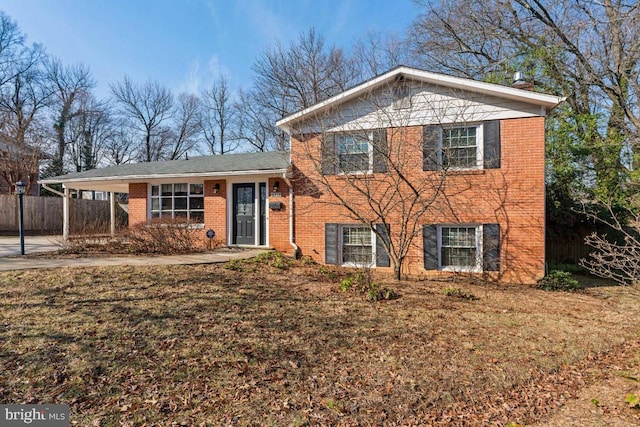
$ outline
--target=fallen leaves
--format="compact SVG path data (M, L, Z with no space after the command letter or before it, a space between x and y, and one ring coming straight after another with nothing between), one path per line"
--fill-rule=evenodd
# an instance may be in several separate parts
M576 397L576 392L597 379L596 370L611 366L623 369L629 361L612 356L639 348L637 338L624 319L640 316L637 300L618 288L607 288L606 303L599 296L551 294L525 287L468 284L464 289L483 297L472 304L441 294L442 283L401 282L402 298L389 303L373 304L337 291L341 270L291 264L288 270L256 265L249 271L232 271L218 266L124 267L0 273L0 303L3 309L0 325L0 401L14 403L51 401L71 404L74 425L124 426L179 425L501 425L541 420ZM611 410L604 404L598 411Z

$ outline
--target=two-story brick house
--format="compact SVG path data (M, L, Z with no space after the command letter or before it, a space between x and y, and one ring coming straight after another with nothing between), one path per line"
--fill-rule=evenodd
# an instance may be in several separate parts
M510 281L532 283L544 275L545 251L545 153L544 148L545 114L563 100L554 96L431 73L406 67L399 67L318 104L280 120L277 125L291 135L291 162L296 172L294 180L295 208L295 242L303 253L325 263L351 265L365 262L377 267L390 267L401 262L404 272L414 275L430 275L450 271L485 273L490 277Z
M214 228L217 237L226 245L271 247L291 255L305 255L325 264L366 265L387 270L401 263L404 273L421 276L457 271L486 274L499 280L532 283L544 274L544 123L546 113L562 101L560 97L432 73L401 66L311 107L284 118L276 124L291 136L290 153L252 153L201 157L188 160L122 165L47 179L44 183L62 183L66 189L129 192L129 224L133 225L159 217L187 217L204 231Z

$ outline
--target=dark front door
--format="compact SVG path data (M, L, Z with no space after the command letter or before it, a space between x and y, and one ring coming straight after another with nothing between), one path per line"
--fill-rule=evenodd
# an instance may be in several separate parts
M255 245L255 186L252 182L247 184L233 184L234 230L233 243L241 245Z

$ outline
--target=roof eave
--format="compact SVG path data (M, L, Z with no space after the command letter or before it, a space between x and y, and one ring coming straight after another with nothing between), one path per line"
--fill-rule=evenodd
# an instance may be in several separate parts
M399 75L405 75L424 82L450 87L461 88L480 93L493 95L541 106L550 111L567 98L494 84L429 72L408 67L400 66L330 98L279 120L275 124L290 135L292 130L292 124L308 116L322 112L331 105L347 101L375 88L395 78Z
M43 184L59 184L79 182L119 181L132 181L185 178L213 177L230 176L252 175L275 174L287 173L287 168L279 168L275 169L260 169L245 171L230 171L208 172L190 173L168 174L127 175L119 176L93 177L82 177L63 179L47 179L39 180L38 183Z

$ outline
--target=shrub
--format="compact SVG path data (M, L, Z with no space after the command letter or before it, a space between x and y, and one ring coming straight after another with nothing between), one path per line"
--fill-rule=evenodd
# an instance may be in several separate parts
M552 271L539 281L537 287L541 289L552 291L576 292L579 288L579 284L577 280L573 278L572 274L565 271L556 270Z
M138 224L130 228L125 236L129 251L135 253L168 254L175 254L200 252L205 250L204 242L200 235L203 230L192 228L191 223L184 219L161 218L152 220L149 224ZM220 242L216 242L218 246Z
M281 252L277 251L269 251L260 253L254 258L255 264L265 264L269 266L283 270L289 269L291 263L289 259L284 256Z
M625 400L628 404L630 408L636 409L640 409L640 399L638 395L634 393L629 393L625 398Z
M242 260L235 259L231 259L224 264L224 268L230 270L235 271L239 271L243 270L244 264Z
M351 277L347 277L340 282L339 287L342 292L345 292L350 291L353 285L353 280Z
M317 263L309 256L305 256L302 256L301 260L304 265L314 265Z
M470 301L474 301L479 299L478 297L471 293L463 292L460 288L454 287L445 287L442 292L445 296L468 300Z
M359 272L354 275L347 277L340 282L339 288L342 292L346 292L355 289L361 294L365 295L366 299L369 301L392 300L398 298L398 296L394 290L387 287L379 288L377 284L371 280L370 275Z

